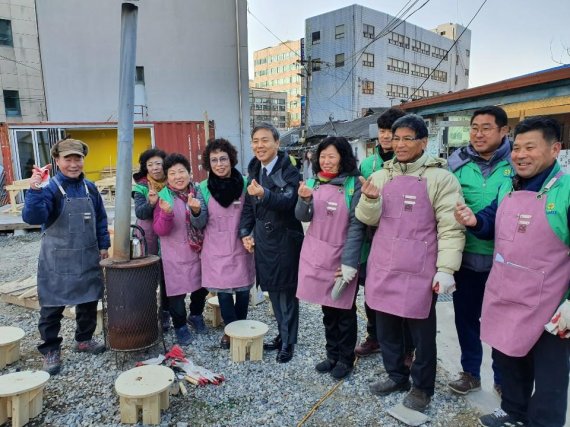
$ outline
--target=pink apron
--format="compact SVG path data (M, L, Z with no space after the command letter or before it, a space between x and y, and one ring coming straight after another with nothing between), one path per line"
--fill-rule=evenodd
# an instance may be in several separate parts
M186 204L175 196L173 210L174 216L172 229L168 235L160 237L162 261L163 265L167 296L173 296L180 295L195 291L201 288L201 266L199 254L192 250L189 245L185 220L186 208Z
M244 287L255 283L254 257L245 250L238 234L239 223L244 201L243 193L239 200L234 201L229 207L224 208L211 196L208 202L208 222L204 232L204 242L201 255L202 271L202 287L222 289L228 289Z
M354 302L357 283L357 277L351 281L338 300L333 301L330 295L335 281L335 272L341 265L341 257L348 231L350 218L343 187L330 184L320 184L313 192L313 216L302 245L300 257L297 294L298 298L305 301L326 306L344 309L350 309Z
M368 260L365 290L365 299L368 305L375 310L407 318L424 319L429 316L433 296L432 281L435 274L438 248L437 241L437 226L433 207L428 195L426 178L412 176L397 176L388 182L382 189L382 211L378 228L373 238L370 255Z
M136 224L142 228L144 232L144 240L145 238L147 243L148 249L148 254L146 252L145 255L150 254L154 255L158 255L158 237L154 231L152 227L153 219L145 220L137 219ZM141 239L141 245L143 240L142 238L136 229L133 234Z
M551 229L545 213L546 196L540 193L525 191L516 191L507 195L500 204L496 216L494 262L486 285L481 318L481 339L492 347L512 357L522 357L528 354L544 331L544 325L549 322L568 287L570 275L569 249ZM547 191L555 183L551 181L543 190Z

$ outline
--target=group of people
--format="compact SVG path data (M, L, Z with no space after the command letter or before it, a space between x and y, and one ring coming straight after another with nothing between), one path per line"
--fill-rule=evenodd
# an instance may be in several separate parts
M255 283L268 292L277 323L277 335L263 345L266 350L277 350L276 361L284 364L293 358L299 330L299 300L322 306L325 335L325 357L314 368L339 380L352 373L356 357L380 352L387 375L370 385L371 392L379 396L406 390L403 405L415 411L425 411L434 393L437 359L435 305L439 294L452 294L463 370L448 388L462 395L481 389L482 340L493 348L494 389L501 397L501 409L479 418L482 426L564 426L570 367L570 261L570 177L562 172L556 158L561 148L561 127L554 119L539 117L525 119L514 128L514 141L510 141L506 112L499 107L491 106L476 110L471 117L469 145L454 152L447 162L426 153L428 130L422 117L391 108L378 118L378 146L359 168L349 142L343 137L327 137L318 145L312 161L313 177L302 181L298 169L280 149L279 134L271 124L260 124L252 130L252 157L245 177L236 169L237 149L226 139L209 140L202 159L209 178L196 185L191 180L190 164L184 156L153 149L142 153L133 191L137 219L149 243L149 252L161 255L164 281L161 286L164 330L173 325L177 341L184 346L193 341L189 325L197 334L205 331L203 312L207 291L217 292L224 324L247 318L249 291ZM55 374L61 367L59 327L64 305L77 304L76 350L97 353L105 348L93 339L95 304L103 292L98 260L105 257L109 242L105 213L98 190L81 174L87 146L79 140L62 140L51 152L60 170L44 189L41 185L41 171L34 169L24 211L24 221L44 225L38 275L41 345L45 369ZM368 336L357 346L356 296L360 284L364 287ZM71 262L73 251L92 261L77 265ZM223 334L219 345L229 348L229 338ZM190 312L187 317L185 297L190 292ZM309 223L305 234L301 222Z

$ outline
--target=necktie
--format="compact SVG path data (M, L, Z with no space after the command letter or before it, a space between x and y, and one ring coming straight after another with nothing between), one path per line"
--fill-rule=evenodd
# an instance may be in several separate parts
M261 183L259 184L263 185L266 184L267 177L268 177L267 173L267 169L264 167L262 168L262 172Z

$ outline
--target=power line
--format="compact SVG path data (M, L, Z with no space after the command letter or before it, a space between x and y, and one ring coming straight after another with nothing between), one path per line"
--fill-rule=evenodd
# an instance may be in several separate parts
M17 60L0 55L0 58L9 61L14 62L25 67L32 69L41 73L41 70L24 63Z
M412 100L416 92L426 83L441 64L444 59L448 58L448 55L452 48L457 44L461 37L469 27L470 25L479 13L488 0L484 0L480 6L467 25L460 34L447 51L445 55L442 55L442 57L436 66L432 69L430 73L414 92L410 96L408 99Z

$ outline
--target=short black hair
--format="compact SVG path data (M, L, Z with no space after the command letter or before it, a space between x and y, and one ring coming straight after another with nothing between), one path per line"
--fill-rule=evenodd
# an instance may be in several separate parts
M321 141L317 148L315 158L313 161L313 170L315 174L318 174L321 170L319 159L321 152L329 146L334 146L339 153L340 157L339 174L346 173L352 173L357 167L357 162L349 142L346 138L330 136Z
M396 120L392 126L392 132L394 133L399 128L407 128L413 130L417 139L422 139L428 137L428 129L422 117L418 115L414 114L408 114Z
M520 134L536 130L541 131L544 139L550 144L561 141L561 127L558 121L549 117L539 116L535 116L526 119L517 124L514 130L514 137L516 138L518 134Z
M170 168L177 164L181 164L187 169L188 173L191 173L191 169L189 160L183 155L179 153L173 153L168 155L165 159L163 165L163 169L166 176Z
M404 111L396 107L392 107L387 110L379 116L377 120L377 124L379 129L391 129L394 122L398 119L407 114Z
M154 149L149 149L140 154L139 159L139 171L133 174L133 180L137 181L147 176L148 170L146 164L149 159L153 157L160 157L164 160L167 155L163 150L152 148Z
M238 162L237 151L235 147L227 140L222 138L216 139L210 139L207 144L202 157L202 163L205 170L210 171L211 169L210 160L210 156L212 152L221 151L227 153L229 157L230 163L232 168L236 166Z
M508 118L507 114L503 108L496 106L486 106L475 110L471 118L470 123L471 125L475 117L479 115L491 115L495 118L495 122L499 127L503 127L508 125Z
M279 141L280 137L278 130L271 124L266 122L261 122L263 123L256 124L253 129L251 133L251 138L253 138L254 134L259 130L264 129L269 130L272 134L275 141Z

